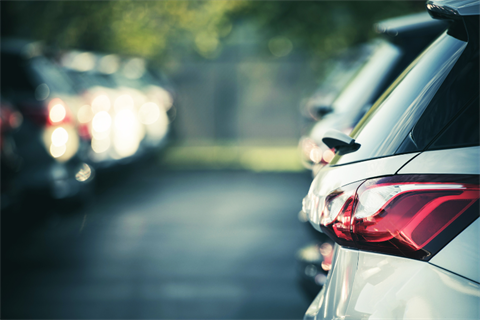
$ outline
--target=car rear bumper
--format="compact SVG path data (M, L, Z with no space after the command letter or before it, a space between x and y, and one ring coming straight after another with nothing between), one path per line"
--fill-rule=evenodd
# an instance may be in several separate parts
M304 319L439 319L480 319L480 284L445 270L426 262L386 255L353 250L337 246L332 268L325 285L306 312Z

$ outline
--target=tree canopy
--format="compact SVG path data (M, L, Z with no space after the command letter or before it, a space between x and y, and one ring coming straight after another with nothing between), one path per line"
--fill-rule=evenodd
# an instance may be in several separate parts
M180 61L186 57L196 56L200 58L215 59L235 29L242 25L249 24L254 25L258 37L274 56L281 56L289 53L292 48L305 51L311 59L324 58L336 53L349 46L367 40L374 35L372 25L378 20L413 12L424 10L424 1L256 1L234 0L188 1L175 0L157 1L128 1L51 1L29 2L2 2L2 36L16 36L44 41L48 44L61 48L73 48L146 57L164 63L170 60Z

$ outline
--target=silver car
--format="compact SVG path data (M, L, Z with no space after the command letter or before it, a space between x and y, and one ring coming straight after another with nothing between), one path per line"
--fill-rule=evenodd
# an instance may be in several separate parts
M314 227L330 236L337 243L326 284L306 311L305 319L480 319L480 237L479 200L480 196L479 97L479 24L480 2L476 0L452 1L427 1L427 9L433 18L451 20L449 28L411 64L374 105L349 136L334 129L326 133L322 141L336 152L336 156L315 178L303 205L303 209Z

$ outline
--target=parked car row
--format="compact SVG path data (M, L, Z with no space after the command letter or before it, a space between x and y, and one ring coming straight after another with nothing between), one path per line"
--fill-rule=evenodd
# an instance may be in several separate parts
M440 20L433 20L427 12L423 12L381 21L377 23L374 27L381 37L368 44L363 45L363 58L360 63L351 66L354 70L354 74L349 81L345 83L344 88L336 91L336 98L331 101L330 111L315 123L308 136L302 137L299 142L304 166L312 170L312 175L315 176L321 168L330 162L335 156L334 150L321 141L326 132L331 129L338 129L347 135L385 90L416 57L424 49L442 32L447 28L448 22ZM331 260L331 256L326 257L319 252L318 259L313 261L307 261L300 253L297 257L298 265L307 267L299 267L299 276L309 295L316 295L325 283L327 270L324 260ZM331 240L323 234L319 234L315 243L309 244L306 248L319 248L325 243L331 245ZM300 221L304 222L308 221L305 211L301 210L299 214ZM311 271L316 269L318 276ZM301 248L300 252L304 252L305 248Z
M302 137L299 143L302 157L302 161L307 168L311 169L314 177L321 167L333 160L334 153L322 142L322 138L327 130L334 128L348 134L385 90L416 57L422 51L442 32L447 28L447 21L431 19L428 13L420 13L382 21L376 24L375 29L379 34L378 38L364 46L368 48L368 54L354 75L331 101L330 112L326 113L313 127L307 136Z
M436 0L426 2L427 11L432 18L447 24L446 29L423 52L419 52L392 83L382 86L386 88L348 135L340 123L322 128L322 143L334 153L329 162L319 169L303 202L302 210L312 226L336 243L333 251L323 248L323 253L332 252L331 260L322 259L328 274L320 291L306 312L304 319L419 319L475 319L480 313L480 203L479 27L480 0ZM378 79L384 77L383 68L349 90L348 98L360 103L355 106L360 111L366 101L352 94L358 89L371 90L380 86ZM380 25L383 29L401 35L401 30ZM351 119L359 115L351 110ZM414 36L422 33L410 29ZM320 245L316 250L322 253Z
M96 171L134 160L153 153L165 145L170 124L169 113L173 108L174 93L168 82L141 58L121 58L114 54L105 55L88 52L50 50L39 43L16 39L2 39L1 55L2 67L1 97L2 105L2 208L12 202L14 198L30 191L58 199L78 197L87 189Z

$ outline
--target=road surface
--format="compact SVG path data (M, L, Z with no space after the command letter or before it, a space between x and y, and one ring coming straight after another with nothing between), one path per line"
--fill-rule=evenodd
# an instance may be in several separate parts
M294 256L297 249L312 239L308 227L297 220L302 198L308 190L310 181L306 173L256 173L245 171L165 171L155 166L147 166L137 170L125 169L99 178L94 198L88 206L74 210L48 208L49 214L33 225L20 228L2 224L2 318L31 318L66 319L70 318L231 319L301 319L309 303L296 281ZM32 204L25 219L43 210Z

